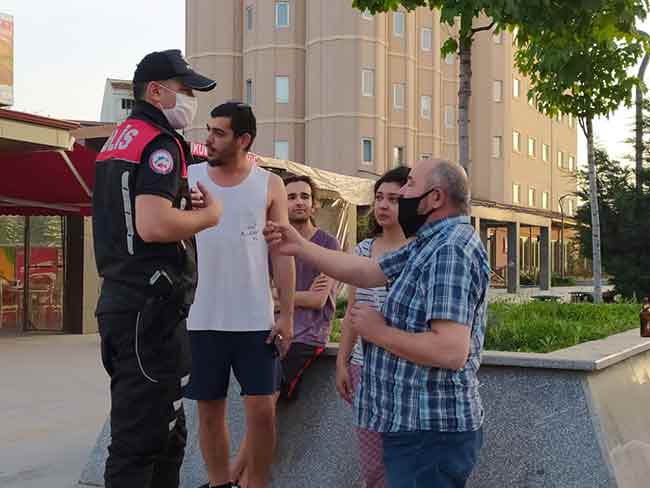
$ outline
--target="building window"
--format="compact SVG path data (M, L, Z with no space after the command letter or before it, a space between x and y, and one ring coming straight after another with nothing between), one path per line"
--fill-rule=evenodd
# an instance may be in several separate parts
M520 204L521 202L521 189L519 184L513 184L513 195L512 199L514 204Z
M419 159L422 160L431 160L432 158L432 154L430 153L425 153L421 154Z
M533 138L529 137L528 140L528 156L533 158L536 157L536 140Z
M284 104L289 103L289 78L285 76L276 76L276 103L280 103Z
M247 31L252 31L254 26L254 6L250 5L246 7L246 12L245 16L246 20L246 27Z
M564 161L564 155L562 151L558 151L557 154L557 167L561 169L562 167L563 169Z
M572 156L568 156L568 170L572 172L575 170L575 158Z
M274 146L274 158L282 160L289 160L289 145L288 141L275 141Z
M445 108L444 119L445 127L449 129L455 127L455 110L454 106L448 105Z
M372 20L373 18L373 16L369 9L365 9L362 13L361 15L363 19L368 20Z
M432 47L432 29L425 27L421 29L421 47L422 51L431 51Z
M492 36L493 38L493 42L496 44L502 44L503 38L503 32L501 31L495 32L497 31L495 31Z
M431 118L432 102L432 97L430 96L424 95L422 96L421 97L421 118L424 119L430 120Z
M501 158L502 156L502 137L500 136L493 136L492 139L492 157L495 158Z
M393 149L393 165L394 167L403 166L405 165L405 148L402 146L395 146Z
M494 80L493 83L493 98L495 102L501 102L503 98L503 81L501 80Z
M558 123L562 123L563 119L563 114L560 112L558 112L556 116L556 120Z
M536 197L536 190L533 188L529 188L528 193L528 206L531 207L535 207Z
M247 104L251 105L254 103L253 88L253 81L252 79L248 79L246 80L245 89L245 100Z
M455 62L456 55L453 53L448 53L445 57L445 63L448 65L453 65Z
M135 103L133 99L126 98L122 98L121 101L121 107L123 110L127 110L129 111L133 109Z
M374 96L374 70L370 69L362 69L362 95L368 97Z
M405 13L401 11L393 12L393 17L394 35L398 37L403 37L405 30Z
M374 143L373 139L368 138L364 138L361 140L362 146L362 159L364 163L372 163L374 160Z
M521 152L521 136L519 132L517 131L513 131L513 150L517 152Z
M398 110L402 110L404 108L405 100L405 84L401 83L393 84L393 101L394 109Z
M276 1L275 6L275 18L276 28L284 28L289 27L290 23L290 6L288 1Z
M520 80L517 78L513 78L513 97L518 98L519 98L520 94Z
M549 196L548 192L543 192L542 195L542 208L548 210L549 208Z
M574 115L568 114L568 124L570 128L574 128L575 124L575 120L573 116Z
M543 144L542 151L542 158L544 162L548 162L550 157L550 146L547 144Z
M574 205L574 201L570 199L568 201L568 214L569 216L573 216L575 211Z

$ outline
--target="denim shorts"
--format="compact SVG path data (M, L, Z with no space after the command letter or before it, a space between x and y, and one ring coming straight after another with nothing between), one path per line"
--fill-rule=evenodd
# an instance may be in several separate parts
M482 428L476 431L463 432L410 431L382 434L384 453L384 463L390 488L463 488L477 462L482 442Z

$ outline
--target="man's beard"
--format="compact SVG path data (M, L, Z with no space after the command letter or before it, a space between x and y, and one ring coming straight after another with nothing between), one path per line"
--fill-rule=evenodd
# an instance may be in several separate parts
M310 217L307 215L304 216L296 217L289 216L290 223L293 225L297 224L301 225L305 224L310 221Z
M208 164L213 167L217 167L224 166L235 159L236 152L236 148L232 147L227 147L222 150L220 154L212 157L208 156Z
M208 159L207 161L210 166L213 167L217 167L222 166L226 163L223 160L219 159Z

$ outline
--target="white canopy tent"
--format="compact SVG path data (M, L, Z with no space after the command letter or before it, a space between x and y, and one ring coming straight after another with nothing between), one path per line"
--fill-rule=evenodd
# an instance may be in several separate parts
M287 160L281 160L250 153L249 157L259 166L273 170L278 170L299 175L309 176L317 187L321 202L325 199L333 201L331 207L336 210L336 228L330 228L344 248L356 244L356 207L371 205L374 199L374 180L340 174ZM207 150L203 144L191 143L192 153L198 158L207 157ZM320 216L319 223L325 220Z

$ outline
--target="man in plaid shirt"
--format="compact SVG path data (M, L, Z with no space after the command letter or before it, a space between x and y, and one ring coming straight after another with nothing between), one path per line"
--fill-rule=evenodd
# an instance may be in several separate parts
M465 172L460 165L442 160L424 160L416 164L401 192L399 218L404 234L416 236L409 244L377 261L366 258L323 249L304 240L289 226L270 223L265 230L267 240L279 253L294 255L312 263L327 275L357 287L372 287L387 284L389 291L381 313L366 305L354 305L344 323L364 338L364 376L357 400L360 404L358 425L382 433L384 444L384 461L391 488L459 488L464 486L477 461L482 441L483 410L478 389L477 375L485 330L489 266L484 247L470 223L469 212L469 186Z

